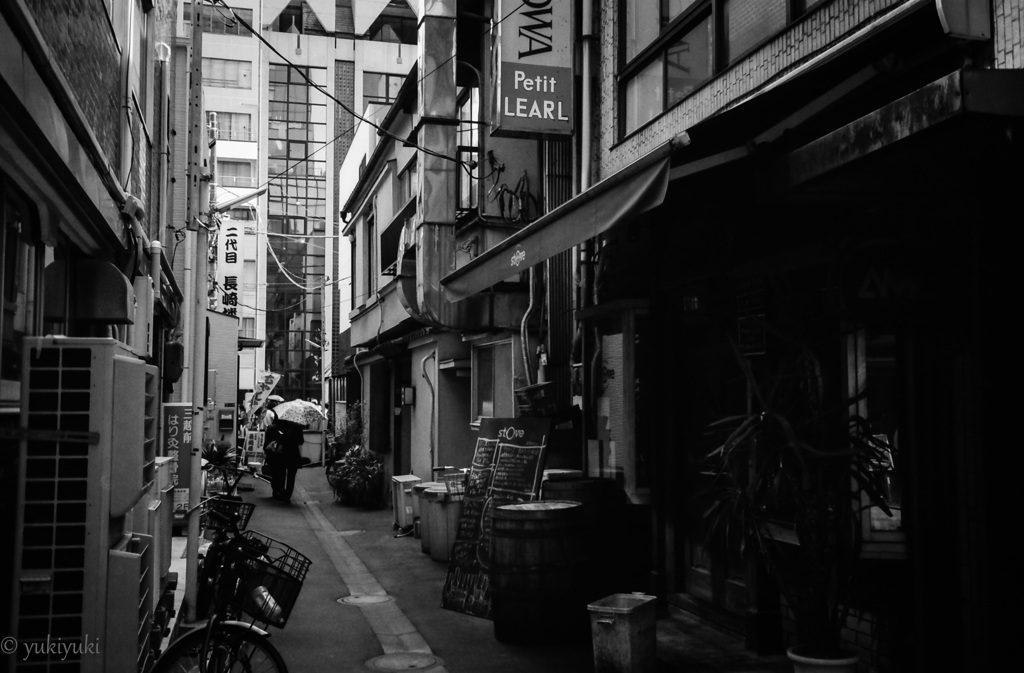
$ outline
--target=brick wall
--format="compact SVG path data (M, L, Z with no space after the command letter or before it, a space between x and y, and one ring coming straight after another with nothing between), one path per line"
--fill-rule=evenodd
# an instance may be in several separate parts
M350 306L341 304L342 300L338 276L339 262L339 247L336 242L333 251L334 258L330 261L331 290L333 307L330 341L332 348L332 376L340 376L343 368L339 337L342 311L347 312ZM347 152L351 145L355 119L338 105L335 116L334 135L337 139L334 143L334 164L336 172L340 170ZM335 96L345 104L350 110L354 110L355 74L355 63L348 61L335 61ZM335 231L340 232L342 227L339 214L341 207L337 174L333 177L333 188L335 211L332 215Z
M994 48L995 68L1024 68L1024 45L1022 45L1022 32L1024 32L1024 0L993 0Z
M25 0L25 4L34 19L43 39L50 51L55 65L61 72L72 91L108 162L114 167L120 156L120 56L105 10L105 3L94 0Z

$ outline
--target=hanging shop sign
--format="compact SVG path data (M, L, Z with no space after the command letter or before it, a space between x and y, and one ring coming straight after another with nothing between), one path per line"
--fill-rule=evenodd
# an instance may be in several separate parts
M175 519L183 519L188 511L190 475L192 454L193 417L190 403L163 403L163 430L161 455L177 459L173 464L171 478L173 486L173 511Z
M238 222L225 218L220 224L220 239L218 247L217 285L220 302L219 311L227 315L237 316L237 312L239 296L239 279L242 267L242 263L240 251L240 227Z
M494 59L495 95L492 134L571 134L573 130L572 31L572 0L499 0L496 4L496 47L493 51Z

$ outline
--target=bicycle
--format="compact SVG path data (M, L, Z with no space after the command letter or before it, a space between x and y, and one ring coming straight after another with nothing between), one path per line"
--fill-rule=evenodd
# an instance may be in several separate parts
M204 614L208 612L207 624L190 630L173 641L157 660L151 673L287 673L287 666L276 647L268 640L270 633L258 624L284 628L311 563L309 559L289 546L255 531L244 531L255 505L214 497L203 501L207 526L215 530L215 537L199 569L200 594L196 608L205 607ZM203 607L203 600L213 603ZM247 614L252 621L242 620Z

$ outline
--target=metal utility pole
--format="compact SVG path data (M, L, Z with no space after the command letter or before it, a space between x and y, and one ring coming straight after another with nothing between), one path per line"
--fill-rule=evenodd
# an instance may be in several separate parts
M187 201L187 229L192 232L195 239L192 287L192 296L188 298L193 305L191 375L191 469L189 477L189 515L187 531L185 600L187 622L196 621L197 576L198 572L199 506L201 495L201 461L205 412L207 276L208 243L207 216L208 187L205 163L207 136L203 105L202 78L202 29L200 0L192 0L190 9L192 21L190 72L189 142L189 155Z

